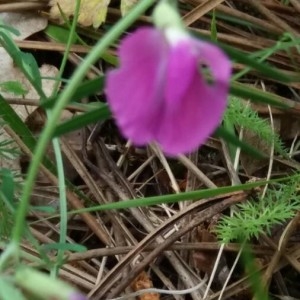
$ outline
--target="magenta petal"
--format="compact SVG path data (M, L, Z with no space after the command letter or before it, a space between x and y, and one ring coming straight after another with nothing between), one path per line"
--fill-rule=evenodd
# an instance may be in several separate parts
M155 132L161 118L161 107L163 103L163 79L165 76L165 65L167 61L167 46L163 34L159 31L152 28L142 28L123 39L119 49L120 62L121 64L118 69L108 72L106 84L106 91L108 102L118 125L121 130L123 135L131 140L134 144L141 145L153 141Z
M231 73L231 62L222 50L216 46L210 43L197 40L196 42L196 46L198 50L198 59L202 62L206 63L210 68L214 76L216 84L218 88L222 86L226 89L228 89Z
M179 56L170 61L177 61L177 63L170 63L168 67L168 74L181 70L179 77L169 76L170 81L164 94L171 98L166 100L165 114L161 122L156 139L160 144L164 152L170 155L176 155L180 153L186 153L196 149L200 145L210 136L220 123L224 111L226 107L228 90L231 68L227 58L217 47L191 38L190 44L177 45L178 50L173 53ZM203 60L207 64L214 76L214 85L209 85L198 70L198 64ZM220 66L224 68L220 72ZM182 62L181 66L178 65Z
M168 58L168 63L167 67L168 69L166 79L165 92L164 96L166 102L168 106L167 109L171 109L180 101L181 101L190 85L192 80L195 75L197 63L197 57L190 52L194 50L190 46L190 40L185 40L187 41L183 41L175 47L171 47Z
M230 61L220 49L212 44L200 41L180 31L177 36L167 34L161 30L150 28L141 28L124 39L119 48L120 65L118 69L108 72L106 82L106 91L108 102L118 125L123 135L137 145L143 145L153 141L158 141L165 153L171 155L176 155L193 151L209 137L220 123L226 107L231 71ZM208 82L200 70L200 65L206 65L213 77L213 82Z

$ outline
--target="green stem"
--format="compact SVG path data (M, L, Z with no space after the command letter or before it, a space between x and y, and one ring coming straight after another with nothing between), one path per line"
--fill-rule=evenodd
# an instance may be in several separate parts
M57 81L56 82L51 96L55 96L57 95L60 82L60 78L62 78L68 59L70 52L71 47L73 43L74 36L76 35L76 27L79 14L80 6L80 0L76 0L76 4L74 14L74 16L70 30L69 35L65 49L65 51L63 57L57 77Z
M64 167L63 160L59 140L58 138L54 138L52 142L57 166L57 173L58 181L59 195L60 217L60 228L59 243L63 244L66 243L67 237L67 226L68 220L66 188L64 170L63 165ZM64 249L58 249L57 258L56 265L55 263L54 270L55 276L57 276L58 272L63 260L64 253ZM48 117L52 116L48 113Z
M64 244L67 240L67 225L68 227L67 202L66 189L63 159L60 147L60 143L58 138L54 138L52 142L56 161L59 193L60 219L60 228L59 243ZM76 0L76 3L74 15L70 32L63 59L60 68L57 81L53 91L52 96L56 95L58 91L59 83L59 78L61 78L67 62L74 35L76 31L76 26L78 18L80 6L80 0ZM58 250L56 264L55 263L54 268L52 271L55 277L58 275L59 269L62 265L64 253L64 248ZM51 116L51 112L47 110L48 118Z
M117 40L122 33L141 15L153 4L155 3L155 0L143 0L138 3L128 14L127 16L123 18L98 42L75 72L71 80L57 101L50 117L47 122L38 142L29 169L22 193L20 203L16 214L16 218L12 233L12 242L19 245L21 239L24 231L24 223L28 210L30 198L39 167L48 144L51 139L56 126L57 125L62 111L74 94L77 86L83 79L90 66L95 63L104 52L113 42Z

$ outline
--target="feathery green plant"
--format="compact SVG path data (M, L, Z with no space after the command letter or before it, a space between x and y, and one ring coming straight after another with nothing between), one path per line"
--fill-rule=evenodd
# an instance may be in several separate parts
M238 127L243 127L243 128L251 131L257 135L259 139L264 141L267 145L271 146L274 142L274 151L283 156L287 156L289 152L285 148L278 134L274 132L272 128L266 119L259 117L258 113L251 108L250 105L247 105L237 97L230 97L229 105L224 117L225 122L231 123Z
M18 174L12 170L9 170L3 167L0 170L0 238L6 238L9 236L12 224L14 208L14 191L17 184ZM18 158L20 151L13 146L13 141L4 136L3 129L0 133L0 158L1 164L5 161L9 162L14 160Z
M257 201L256 199L251 199L244 203L237 205L237 210L233 212L233 216L224 216L217 226L215 230L224 243L235 240L248 240L253 237L257 237L261 234L267 232L269 235L273 226L277 224L282 224L294 216L300 208L300 198L297 194L299 184L296 179L292 179L284 184L276 184L273 189L269 189L265 197L261 198Z
M0 132L0 159L3 160L3 159L10 160L16 159L20 153L20 152L17 148L13 146L13 142L10 140L3 137L3 132Z

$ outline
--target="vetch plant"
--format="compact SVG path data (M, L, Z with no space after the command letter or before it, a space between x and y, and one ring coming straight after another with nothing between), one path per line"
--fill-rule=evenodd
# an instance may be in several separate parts
M27 174L23 174L22 190L16 195L16 184L14 174L9 170L3 169L0 175L2 182L0 186L2 218L0 222L3 226L0 261L0 299L44 299L77 300L88 299L80 291L56 278L58 269L65 263L65 251L80 251L79 245L66 243L68 214L75 214L112 209L123 209L207 198L236 191L248 189L268 183L265 181L245 184L238 186L192 191L180 194L158 196L118 201L98 206L79 208L74 204L74 211L68 211L66 191L70 192L85 204L90 204L77 188L69 184L64 185L63 163L57 160L56 165L58 172L44 159L47 151L47 146L52 138L96 122L103 121L111 116L110 107L123 134L137 145L144 145L155 140L161 145L165 153L172 155L192 151L202 144L220 123L226 106L231 67L229 59L217 46L194 38L185 29L176 10L163 0L154 11L155 28L143 27L125 38L120 47L120 68L108 72L106 87L109 106L101 102L88 104L76 103L81 99L102 93L105 74L91 80L84 77L91 66L101 58L107 55L106 50L148 9L155 4L155 0L138 1L133 8L100 38L97 32L95 36L96 43L57 94L47 98L43 91L41 77L38 65L33 56L20 50L14 42L9 32L16 31L6 26L0 26L0 43L12 57L14 64L32 84L41 98L41 106L50 111L44 127L38 139L34 139L30 131L7 100L0 95L1 117L14 136L22 139L23 148L32 152L32 158ZM58 182L53 180L54 185L59 186L60 218L58 232L53 243L41 245L30 232L29 227L36 223L26 218L29 209L42 210L49 214L54 212L46 207L29 206L40 165L43 160L44 167L55 176L60 173ZM222 46L235 62L245 66L244 73L254 69L269 78L287 82L292 81L290 74L284 76L271 66L261 64L262 56L266 57L272 54L259 51L249 55L226 45ZM293 202L286 211L281 207L273 209L271 205L277 203L276 199L270 203L266 203L259 211L258 206L242 209L241 215L255 211L267 213L258 216L261 226L248 222L260 229L253 232L252 227L246 233L250 236L270 228L274 221L286 220L300 207ZM231 94L244 99L249 99L267 104L280 104L281 98L275 95L238 82L234 82L232 77ZM77 5L71 30L64 29L69 37L57 84L62 80L65 62L76 35L75 30L80 0L76 0ZM238 222L225 224L219 231L224 242L232 239L231 231L239 238L241 218L237 215ZM78 106L83 112L60 124L62 112L71 101L74 107ZM236 146L246 147L234 134L231 136L220 130L216 134ZM25 94L16 82L5 81L1 90ZM40 254L40 259L20 249L23 238L25 243L29 245ZM192 288L169 292L177 295L195 292L200 288L202 282ZM247 116L239 122L233 115L233 124L246 127ZM293 44L277 46L276 51L291 48L298 44L296 39ZM12 154L4 148L6 142L0 145L0 155ZM44 272L30 267L25 267L24 264L43 267ZM50 255L57 253L55 257L48 257L48 250L55 250ZM109 62L114 62L118 59L109 55ZM256 126L261 134L263 128ZM267 134L272 143L273 136ZM186 285L191 286L187 279ZM12 238L7 238L10 232ZM237 110L241 115L241 109Z
M231 65L230 61L223 51L213 44L196 39L186 31L176 10L166 1L161 1L154 10L154 22L157 28L143 27L124 38L119 47L120 67L107 73L106 92L109 104L118 125L123 135L137 145L144 145L150 142L158 142L165 153L171 155L190 152L205 142L219 125L226 107L231 71Z

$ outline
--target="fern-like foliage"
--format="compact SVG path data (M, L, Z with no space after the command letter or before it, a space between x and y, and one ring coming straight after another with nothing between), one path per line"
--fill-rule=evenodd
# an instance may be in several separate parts
M18 171L5 168L0 168L0 239L9 236L12 227L12 223L14 219L14 209L15 203L14 195L15 189L17 185L16 183L20 175ZM18 157L21 151L14 146L13 141L4 136L2 128L0 126L0 157L1 165L3 165L3 162L15 161ZM3 123L0 119L0 125L3 125Z
M274 148L277 153L283 156L287 156L288 152L285 148L278 134L275 133L270 125L267 120L263 119L258 116L257 112L253 110L250 106L245 105L241 100L236 97L231 97L230 99L228 108L225 114L224 119L238 127L243 127L243 128L251 131L257 135L259 139L264 141L271 146L274 142Z
M253 199L238 205L236 210L231 217L227 216L223 217L217 226L215 230L222 241L226 243L235 240L248 240L253 237L258 237L260 234L265 233L270 234L273 226L277 224L281 224L292 218L300 207L300 198L297 194L299 183L294 180L286 184L274 186L274 189L270 189L264 198L257 200Z
M282 224L294 216L296 211L300 209L300 199L297 195L297 190L298 182L292 181L284 185L278 185L274 186L269 190L264 198L258 200L252 199L244 203L237 205L231 217L227 216L222 218L215 230L223 242L227 242L235 240L249 240L250 238L257 237L262 233L266 233L270 234L273 226L277 224ZM274 132L267 120L260 118L256 112L251 107L246 105L239 98L233 97L230 100L229 106L225 116L226 121L238 127L242 127L255 133L259 139L264 140L268 146L274 144L275 151L282 156L286 156L288 152L284 147L279 135Z
M0 157L1 159L12 160L16 159L20 154L20 150L13 146L13 142L10 140L1 140L0 143ZM2 135L0 132L0 140Z

